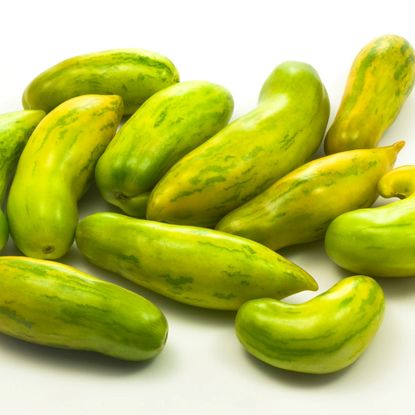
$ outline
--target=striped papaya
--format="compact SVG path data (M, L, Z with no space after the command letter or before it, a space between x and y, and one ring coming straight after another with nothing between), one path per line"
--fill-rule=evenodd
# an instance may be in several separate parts
M115 133L122 116L122 100L119 96L85 95L68 100L53 110L39 123L29 140L20 158L15 176L11 186L7 207L11 234L16 245L25 255L37 258L54 259L63 256L72 245L78 220L77 201L85 192L92 178L96 162Z
M114 213L97 213L84 218L79 222L76 233L77 246L83 255L92 263L102 268L116 273L144 287L170 298L183 303L206 308L229 310L234 310L249 299L263 297L281 298L303 290L317 290L317 284L309 274L288 260L258 243L235 236L208 229L176 225L172 225L138 219Z
M51 261L20 257L0 257L0 332L22 340L43 345L60 348L92 351L125 360L138 361L155 357L163 348L166 340L168 327L165 317L155 305L139 295L113 284L86 274L72 267Z
M36 126L46 114L42 111L29 110L25 111L17 111L0 115L0 252L6 244L8 237L8 224L6 218L1 209L1 207L10 179L13 174L22 151L26 143Z
M121 128L97 163L96 170L96 181L104 199L120 208L129 215L143 217L143 193L150 192L167 170L183 156L209 138L225 126L229 120L233 109L233 100L229 92L221 86L203 81L189 81L171 86L157 93L148 99Z
M368 346L376 333L382 321L384 309L384 293L375 280L365 276L352 276L344 279L322 294L303 304L290 304L272 299L258 299L247 302L238 311L235 324L237 337L248 352L257 358L273 366L290 371L317 374L325 374L341 370L356 361Z
M288 246L323 239L328 226L333 219L345 212L372 205L378 196L377 184L381 177L391 169L404 142L400 141L391 146L371 149L354 150L333 154L310 162L298 168L276 182L264 192L226 216L215 227L219 230L255 240L275 250Z
M124 100L125 114L132 114L148 98L156 92L179 81L179 75L173 63L165 57L156 53L139 49L117 49L77 56L63 61L48 69L32 80L25 90L23 96L23 104L25 109L41 109L48 112L63 102L76 96L92 94L113 95L120 95Z
M330 154L348 150L375 147L385 132L397 117L402 106L413 88L415 80L415 51L409 42L400 36L392 35L384 35L373 40L360 51L352 65L347 82L342 100L334 121L327 133L325 140L325 153Z
M329 113L329 101L324 87L316 71L308 64L297 62L286 62L276 67L264 84L260 94L259 104L256 109L234 121L207 141L185 156L167 172L154 189L150 197L147 210L147 219L179 224L213 227L226 214L263 191L276 180L306 161L318 147L323 137Z
M363 272L368 275L376 277L415 277L415 166L402 166L391 171L381 178L378 184L378 191L384 198L397 197L404 199L380 207L368 209L360 209L346 213L336 218L328 228L325 239L325 248L328 255L337 265L354 272Z

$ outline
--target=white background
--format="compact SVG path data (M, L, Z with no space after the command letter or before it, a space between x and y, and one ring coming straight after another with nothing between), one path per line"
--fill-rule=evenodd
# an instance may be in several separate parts
M87 264L74 248L63 261L141 293L156 303L166 314L171 329L165 351L152 362L132 364L89 353L55 350L29 344L0 335L0 414L46 415L51 414L208 414L295 413L317 414L413 413L415 376L415 279L387 280L379 281L386 292L387 305L384 323L370 347L357 363L337 374L317 376L289 373L265 365L247 355L237 341L233 329L233 313L210 311L184 306L147 291ZM273 68L283 60L301 60L312 64L319 72L328 90L332 107L332 118L338 106L351 62L360 49L375 36L388 33L400 34L415 44L415 24L410 2L398 1L234 1L88 1L78 2L12 1L0 3L0 38L1 44L0 113L19 109L22 90L34 76L51 65L73 55L114 48L135 47L153 50L166 55L176 64L183 80L203 79L222 84L232 92L236 103L235 116L241 115L254 107L262 84ZM283 253L314 275L323 291L347 274L336 267L325 256L321 243L285 249ZM408 142L396 165L415 163L415 92L409 99L399 117L382 140L383 145L404 138ZM80 203L81 215L111 208L99 198L94 188ZM292 297L292 301L301 301L313 295L306 293ZM5 254L16 253L10 242Z

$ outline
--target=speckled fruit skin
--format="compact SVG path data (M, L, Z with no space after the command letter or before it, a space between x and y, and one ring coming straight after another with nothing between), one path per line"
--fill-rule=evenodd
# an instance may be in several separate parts
M247 302L238 311L235 325L238 338L247 351L257 358L273 366L290 371L315 374L324 374L338 371L350 365L358 359L371 342L382 321L384 310L384 293L375 280L365 276L352 276L344 279L322 294L303 304L289 304L273 299L258 299Z
M381 177L392 168L398 153L405 143L401 141L391 146L372 149L353 150L335 154L314 160L298 168L279 180L264 192L223 218L217 225L218 230L238 235L257 241L275 250L288 246L322 239L329 224L333 219L345 212L370 205L375 201L378 195L377 184Z
M398 115L402 106L412 90L415 80L415 51L408 41L400 36L392 35L385 35L377 38L368 44L360 51L352 65L340 107L325 139L325 152L328 154L355 149L375 147L387 129L391 125Z
M130 216L145 217L146 205L143 194L152 190L159 180L179 159L219 131L228 123L233 111L233 99L229 92L221 86L204 81L190 81L173 85L155 94L147 100L121 128L97 163L95 176L100 191L105 200L119 207Z
M396 197L404 199L376 208L355 210L344 214L335 219L328 228L325 239L325 248L328 255L337 265L354 272L363 272L368 275L378 277L415 277L415 166L403 166L395 169L386 174L378 183L378 188L380 195L387 198Z
M257 108L234 121L210 139L185 156L167 172L157 185L151 194L147 209L147 219L178 224L213 227L226 214L263 191L276 180L306 161L318 147L324 135L329 113L329 101L324 87L317 73L310 65L299 62L285 62L275 68L263 86Z
M141 104L154 93L179 81L179 75L176 68L170 60L163 56L153 52L139 49L116 49L73 57L63 61L48 69L36 77L26 88L23 95L23 104L25 109L41 109L48 112L63 102L76 96L92 94L113 95L118 95L122 97L124 102L124 111L126 115L134 113Z
M208 229L159 223L134 218L114 213L97 213L84 218L79 222L76 234L76 240L79 250L89 261L102 268L116 273L140 285L179 302L206 308L229 310L235 310L248 299L264 297L282 298L303 290L317 290L317 284L311 276L295 264L256 242Z
M86 274L72 267L55 262L21 257L0 257L0 332L30 342L53 347L93 351L124 360L137 361L153 358L163 349L166 340L168 328L166 319L160 310L153 304L139 295L113 284Z
M25 111L17 111L0 115L0 251L3 249L7 242L9 232L7 220L5 216L1 210L1 206L10 180L13 174L20 155L26 143L36 126L46 114L42 111L29 110Z
M96 162L114 135L123 113L122 99L118 96L86 95L71 99L58 106L41 121L31 136L20 158L15 176L11 186L7 207L11 235L18 248L26 255L37 258L54 259L61 257L67 252L72 244L78 219L77 202L86 190L92 178Z

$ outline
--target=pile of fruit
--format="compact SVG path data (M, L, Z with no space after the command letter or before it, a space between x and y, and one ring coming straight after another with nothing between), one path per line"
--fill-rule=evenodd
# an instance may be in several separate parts
M224 87L204 81L181 82L174 64L162 55L142 50L114 50L70 58L43 72L28 85L23 96L24 110L0 115L0 202L9 188L6 215L0 209L0 251L10 235L23 256L0 256L0 332L27 341L55 347L89 350L132 361L152 358L162 351L169 331L166 318L157 306L137 294L54 261L67 253L75 239L78 249L90 262L176 301L202 308L236 310L236 334L247 352L278 368L307 373L331 373L350 365L363 353L381 324L384 308L384 293L373 277L415 277L415 166L392 168L404 142L377 148L378 141L397 116L415 82L415 52L407 40L393 34L377 38L362 49L354 61L338 113L326 135L330 101L316 70L304 62L284 62L274 69L262 87L257 108L228 124L233 110L233 97ZM275 251L288 246L324 239L327 255L342 268L361 275L347 277L327 291L303 304L287 304L280 299L304 290L318 290L318 284L310 274ZM125 214L102 212L78 219L77 203L94 179L103 198ZM379 195L405 199L377 208L370 208ZM325 137L325 157L309 161Z

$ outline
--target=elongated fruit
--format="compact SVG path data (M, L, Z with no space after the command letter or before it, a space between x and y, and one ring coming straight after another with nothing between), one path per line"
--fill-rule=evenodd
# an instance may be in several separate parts
M129 215L142 217L143 193L151 191L156 184L169 168L183 156L223 128L228 122L233 110L233 100L229 92L221 86L203 81L190 81L177 84L158 92L146 101L126 123L116 135L98 162L96 169L96 180L102 195L108 202L118 206Z
M401 141L391 146L373 149L354 150L335 154L312 161L293 171L279 180L264 192L223 218L217 226L218 230L238 235L255 240L275 250L286 246L318 240L323 238L328 225L335 218L345 212L370 205L377 199L377 184L380 178L393 167L397 154L405 143Z
M328 154L355 149L375 147L387 129L397 117L401 108L411 91L415 81L415 51L407 40L399 36L393 35L385 35L377 38L368 44L360 51L352 65L340 107L325 139L325 150Z
M138 284L179 302L207 308L235 310L244 302L249 299L267 296L275 298L282 298L299 291L317 289L317 284L312 277L296 265L265 247L252 241L208 229L171 225L131 218L123 215L111 213L98 213L82 219L79 223L76 234L78 248L88 260L102 268L116 273Z
M239 309L236 319L236 333L240 341L247 351L257 358L275 367L297 372L320 374L335 372L349 366L358 359L368 346L376 333L382 321L384 309L384 295L380 286L371 278L364 276L352 276L344 279L322 294L303 304L289 304L272 299L260 299L247 302Z
M0 115L0 250L2 250L6 243L8 238L8 226L6 218L1 210L1 206L6 192L7 187L16 167L19 157L29 137L37 125L45 114L43 111L17 111Z
M17 246L25 255L37 258L54 259L63 256L72 244L78 219L77 202L86 190L93 174L96 162L115 133L122 115L122 100L119 96L87 95L66 101L46 116L32 134L21 156L10 192L7 207L11 234Z
M123 98L125 109L125 114L132 114L148 98L156 92L179 81L179 75L173 63L165 57L156 53L139 49L120 49L94 53L73 57L59 63L40 74L28 85L23 95L23 104L26 109L41 109L48 112L66 100L77 96L91 94L118 95Z
M227 213L249 200L264 190L276 180L296 167L304 163L318 147L323 137L329 113L329 103L325 89L316 71L308 64L297 62L286 62L276 67L264 84L260 96L258 108L234 121L210 139L181 159L160 181L151 194L147 210L147 219L188 225L213 226Z
M56 262L20 257L0 257L0 332L30 342L54 347L93 351L124 360L137 361L152 358L161 352L165 343L168 329L165 317L155 305L139 295L113 284L91 276L71 267Z
M337 265L354 272L363 272L368 275L380 277L415 277L415 166L403 166L395 169L386 174L379 182L378 187L379 193L384 197L399 197L405 199L376 208L355 210L344 214L335 219L328 228L325 239L325 246L327 254Z

